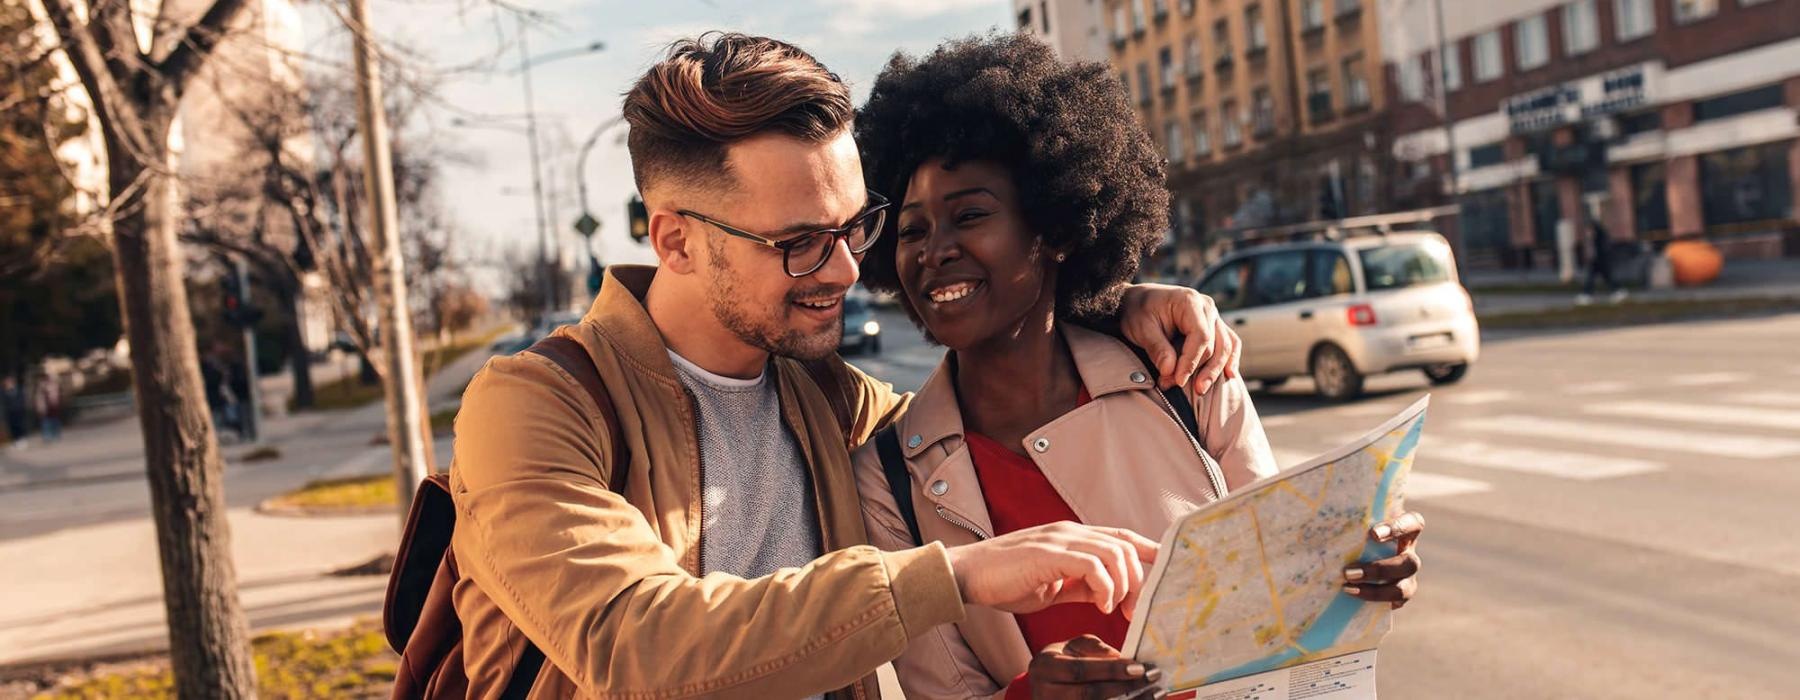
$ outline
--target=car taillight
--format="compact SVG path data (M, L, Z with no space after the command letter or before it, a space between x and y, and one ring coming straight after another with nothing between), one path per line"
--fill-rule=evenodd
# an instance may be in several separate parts
M1378 321L1373 307L1368 304L1356 304L1347 308L1347 319L1351 326L1372 326L1377 325Z

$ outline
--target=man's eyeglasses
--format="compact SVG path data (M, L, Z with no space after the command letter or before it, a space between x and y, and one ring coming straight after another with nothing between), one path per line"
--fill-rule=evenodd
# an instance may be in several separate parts
M678 213L715 226L725 233L755 242L782 252L785 272L791 277L800 278L814 273L825 265L838 239L843 239L853 254L862 254L871 248L881 233L890 201L870 190L868 204L862 213L842 227L816 230L781 240L777 240L743 230L690 210L682 209Z

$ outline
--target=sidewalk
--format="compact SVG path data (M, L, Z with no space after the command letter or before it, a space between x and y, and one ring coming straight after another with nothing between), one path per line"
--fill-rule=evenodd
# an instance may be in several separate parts
M1691 302L1715 302L1735 300L1800 299L1800 259L1727 261L1719 279L1706 286L1657 290L1632 290L1628 299L1634 303ZM1578 276L1570 291L1509 291L1508 288L1539 288L1560 284L1554 270L1472 272L1464 275L1464 282L1469 287L1477 315L1520 314L1562 311L1576 308L1575 293L1582 278ZM1598 295L1597 303L1604 303L1604 295Z
M0 667L34 661L148 652L167 647L161 576L136 420L68 430L62 443L0 453L0 561L28 564L0 568ZM255 631L283 628L334 626L379 612L386 576L330 577L326 572L365 562L392 549L398 538L399 515L293 518L255 513L256 503L315 479L390 473L391 454L387 446L370 446L371 438L385 431L384 407L377 403L344 411L271 417L265 425L265 444L278 448L281 458L245 464L240 457L253 446L224 446L228 514L241 601ZM489 357L479 350L456 360L428 380L426 390L433 407L455 403L459 390ZM439 468L451 462L451 442L446 435L434 444Z

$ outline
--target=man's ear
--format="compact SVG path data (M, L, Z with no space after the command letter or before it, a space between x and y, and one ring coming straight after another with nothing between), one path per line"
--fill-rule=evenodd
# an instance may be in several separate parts
M700 264L693 256L699 245L704 245L704 240L692 226L696 222L670 209L660 208L650 211L648 223L648 240L659 259L661 268L676 274L692 274Z

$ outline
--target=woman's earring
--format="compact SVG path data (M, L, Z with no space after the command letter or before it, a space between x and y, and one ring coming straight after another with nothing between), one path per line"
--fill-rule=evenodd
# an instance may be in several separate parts
M1055 260L1060 263L1066 261L1067 253L1060 252L1055 255Z

